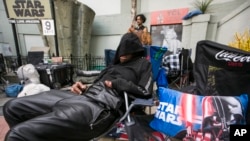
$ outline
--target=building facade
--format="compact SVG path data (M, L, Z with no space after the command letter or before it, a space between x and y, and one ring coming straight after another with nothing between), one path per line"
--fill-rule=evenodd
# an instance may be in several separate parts
M192 59L194 59L196 43L201 40L212 40L223 44L227 44L234 39L235 32L241 33L250 28L250 0L214 0L211 5L208 13L198 15L186 20L180 20L182 16L195 9L193 5L194 0L177 1L175 0L137 0L137 13L143 13L147 18L145 25L149 28L154 40L153 45L162 46L163 44L161 40L163 32L156 32L159 28L163 31L163 29L174 27L181 30L176 31L178 40L181 42L181 47L186 48L192 48ZM89 27L91 30L90 37L90 41L87 53L97 56L104 56L104 49L116 49L120 39L123 34L126 33L132 21L131 16L131 1L127 0L109 0L104 2L100 0L78 0L83 4L92 9L95 13L93 22ZM1 52L5 52L6 55L12 55L16 56L17 53L16 44L18 44L20 55L25 56L31 47L37 46L38 47L46 46L39 24L10 24L6 14L6 10L2 1L0 1L0 45L2 49ZM50 36L50 54L56 54L56 47L55 36ZM157 13L163 14L163 18L165 18L165 22L161 23L154 23L154 18L162 19L160 15L156 16ZM14 25L17 33L17 40L16 42L13 33L13 27ZM58 44L59 56L63 56L60 50L66 50L59 45ZM10 52L6 52L6 48L11 48ZM67 17L63 17L64 20L71 20ZM178 16L178 20L170 19ZM68 46L74 47L70 43Z

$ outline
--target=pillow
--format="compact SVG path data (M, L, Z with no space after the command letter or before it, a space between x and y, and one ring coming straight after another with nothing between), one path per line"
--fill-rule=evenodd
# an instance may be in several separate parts
M198 140L206 138L206 140L214 140L218 139L223 140L229 137L229 125L234 124L246 124L245 115L246 115L248 100L248 94L243 94L239 96L204 96L196 95L185 93L167 88L159 87L158 91L160 104L159 105L154 116L154 118L150 123L151 128L164 133L170 137L174 137L178 139L191 138L194 140Z

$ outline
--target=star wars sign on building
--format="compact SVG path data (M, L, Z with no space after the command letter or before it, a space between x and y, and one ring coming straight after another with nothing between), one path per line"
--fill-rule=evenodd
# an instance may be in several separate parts
M5 5L7 8L8 18L15 19L42 19L46 18L50 19L52 18L51 13L50 0L5 0Z

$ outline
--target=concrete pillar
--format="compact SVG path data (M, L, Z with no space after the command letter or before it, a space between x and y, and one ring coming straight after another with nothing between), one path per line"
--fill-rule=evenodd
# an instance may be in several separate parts
M54 1L55 7L56 23L57 33L58 43L60 54L59 52L60 56L70 56L71 54L74 56L83 56L87 54L89 54L90 41L91 37L92 25L95 15L95 12L90 8L84 4L80 2L76 2L72 0L68 1Z
M209 14L200 14L202 15L194 16L194 17L187 20L183 20L182 24L183 26L182 40L182 44L184 48L192 49L192 52L191 57L193 61L194 61L196 50L196 45L198 41L202 40L206 40L207 38L207 34L208 26L210 19L211 15Z

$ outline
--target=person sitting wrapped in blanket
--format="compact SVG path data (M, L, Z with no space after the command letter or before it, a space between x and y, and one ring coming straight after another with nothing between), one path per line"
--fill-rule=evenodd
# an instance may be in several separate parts
M5 138L5 141L77 141L86 141L101 135L106 132L125 111L124 101L123 96L123 92L126 91L130 97L148 98L152 96L153 86L151 67L151 63L144 58L144 49L138 37L132 33L125 33L122 38L119 45L112 65L103 70L91 86L87 88L87 85L77 82L72 86L71 91L52 90L34 95L19 98L10 100L4 105L3 110L4 117L10 128Z

